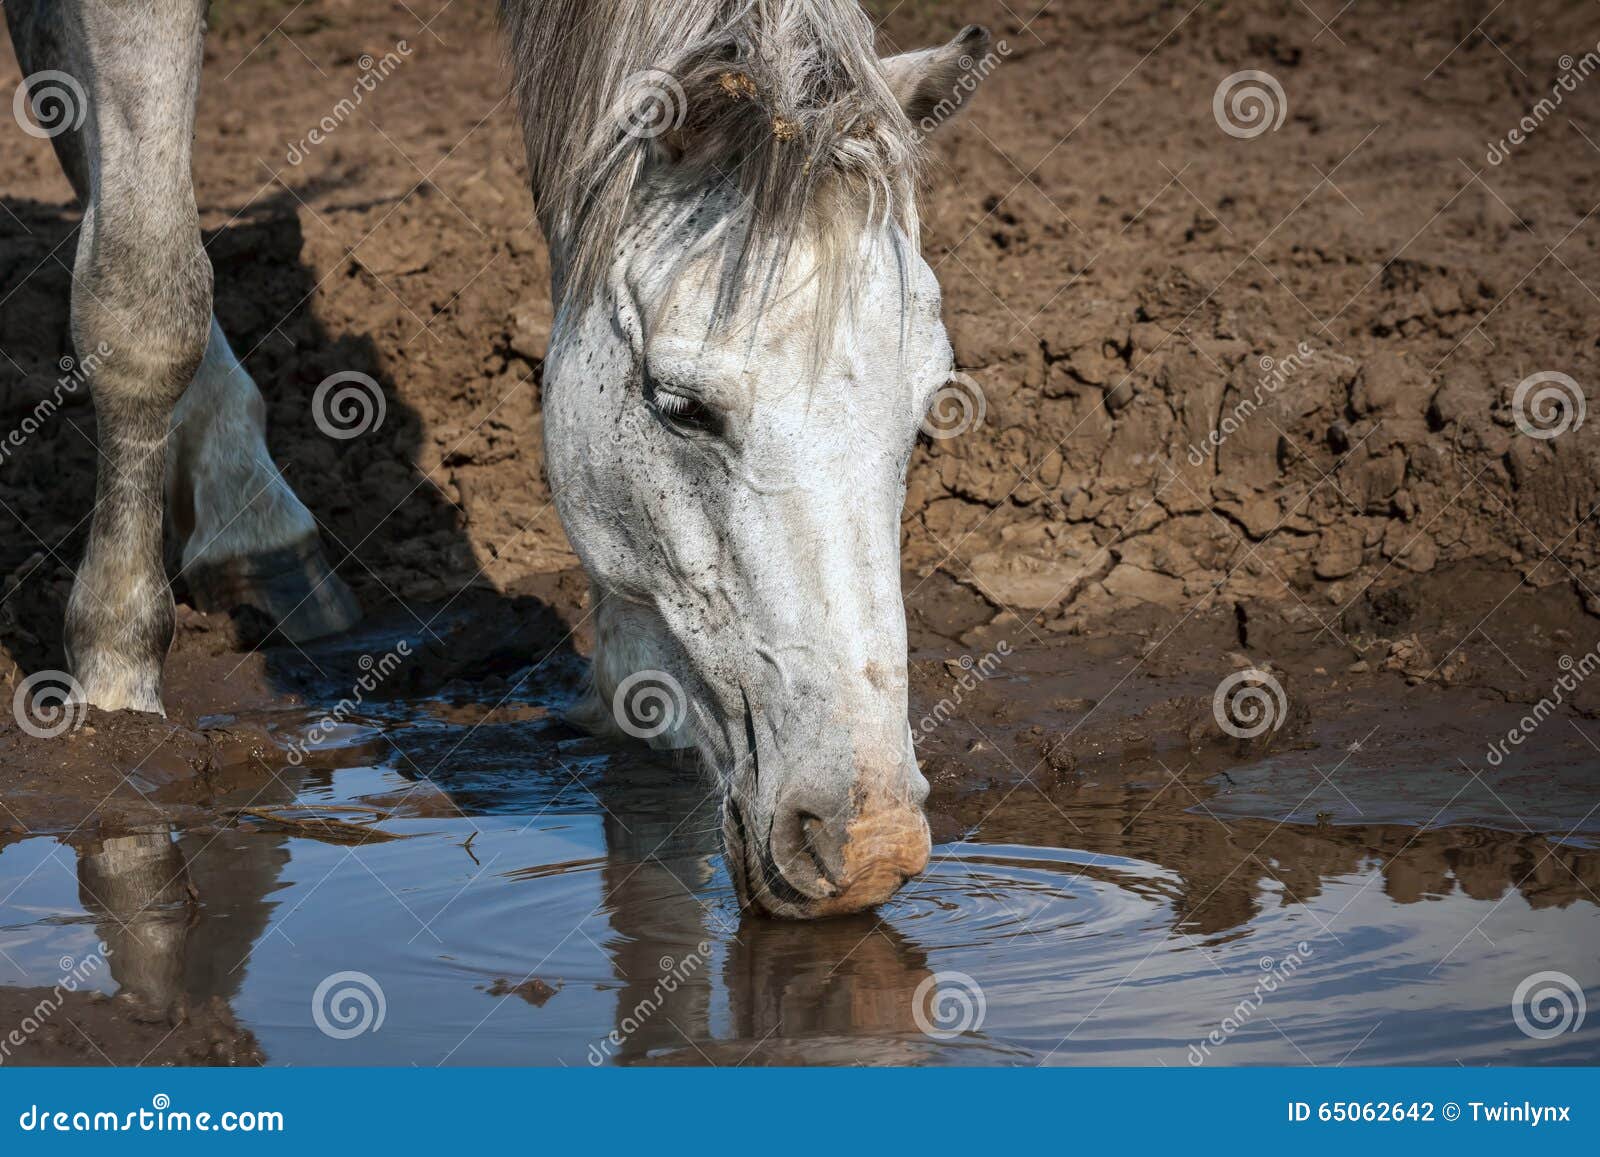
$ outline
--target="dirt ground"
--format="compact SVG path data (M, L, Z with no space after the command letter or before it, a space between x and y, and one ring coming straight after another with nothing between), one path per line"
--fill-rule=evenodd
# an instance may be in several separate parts
M1600 380L1597 156L1600 152L1600 80L1581 83L1498 164L1486 155L1600 38L1592 11L1563 3L1361 3L1359 11L1267 1L1091 3L876 3L886 51L934 43L969 21L991 26L1001 60L967 113L939 131L923 222L960 368L982 391L982 423L917 450L903 525L915 717L955 697L962 725L934 729L924 744L937 830L957 834L1023 783L1056 809L1094 788L1102 764L1207 768L1205 755L1338 747L1356 777L1458 753L1467 771L1596 639L1600 435L1569 393L1559 435L1530 423L1516 387L1537 372ZM365 638L409 632L429 651L398 695L502 678L550 654L583 653L586 592L541 475L539 372L551 321L546 257L487 2L214 4L195 146L195 181L221 322L268 401L271 448L368 614ZM28 831L94 829L204 804L231 777L262 773L275 746L240 714L348 682L360 645L256 649L252 623L193 612L179 584L180 630L169 665L168 721L91 715L72 735L38 741L0 718L0 843ZM0 464L0 665L11 688L32 671L62 667L61 620L93 493L96 456L90 400L75 396ZM77 210L46 141L0 132L0 423L16 428L61 378ZM312 422L310 392L330 373L369 373L386 391L385 424L355 441L332 442ZM1283 724L1256 741L1223 735L1211 710L1218 682L1247 667L1269 672L1287 691ZM1254 136L1224 132L1212 98L1240 70L1267 72L1281 91L1282 125ZM1600 689L1581 687L1527 746L1550 766L1586 766ZM322 144L304 141L368 66L404 42L401 63ZM963 662L1001 646L1032 679L963 687ZM0 57L0 90L11 92L19 73L8 47Z
M198 1009L172 1013L155 1013L128 999L96 993L66 993L63 1000L50 988L0 988L0 1024L25 1025L45 1006L52 1010L22 1045L4 1059L14 1065L160 1066L175 1065L239 1066L260 1064L263 1058L249 1031L238 1025L225 1002L218 999Z

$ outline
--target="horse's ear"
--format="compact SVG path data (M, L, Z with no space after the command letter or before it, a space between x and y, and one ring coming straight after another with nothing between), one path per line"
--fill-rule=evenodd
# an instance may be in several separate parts
M950 42L941 46L885 58L881 62L887 82L912 124L924 133L930 132L956 113L997 63L990 54L991 39L989 31L982 26L972 25L965 28Z

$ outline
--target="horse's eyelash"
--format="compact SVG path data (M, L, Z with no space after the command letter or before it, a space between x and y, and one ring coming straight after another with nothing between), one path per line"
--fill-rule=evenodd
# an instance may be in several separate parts
M656 408L665 415L671 417L686 417L701 407L696 401L683 395L656 390L652 392L652 401Z
M645 401L662 419L679 427L691 427L715 433L720 426L712 410L696 397L660 389L654 381L647 377L644 383Z

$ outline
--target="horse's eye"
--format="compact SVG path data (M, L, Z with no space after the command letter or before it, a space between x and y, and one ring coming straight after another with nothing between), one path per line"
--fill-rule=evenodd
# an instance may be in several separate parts
M644 384L644 396L647 403L655 413L672 426L685 430L716 432L719 425L715 411L700 400L694 397L660 388L652 379L646 377Z

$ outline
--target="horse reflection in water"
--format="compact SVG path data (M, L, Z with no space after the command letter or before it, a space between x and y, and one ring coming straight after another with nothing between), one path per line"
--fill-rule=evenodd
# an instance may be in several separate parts
M610 1032L599 1026L588 1054L563 1058L570 1064L909 1063L938 1045L920 1032L913 1012L919 986L932 977L923 951L873 916L801 924L739 914L717 862L722 850L717 800L692 773L619 757L592 787L602 812L605 850L600 903L613 934L601 939L618 985ZM254 827L180 834L164 824L105 836L77 847L79 899L110 951L109 966L120 996L136 1002L138 1016L177 1023L191 1006L239 996L255 947L268 935L292 846L287 836ZM415 1060L397 1040L396 1062ZM469 792L460 801L472 811Z
M900 1064L1000 1057L1022 1048L1002 1013L979 1030L937 1040L923 1029L944 1027L933 1003L944 989L934 969L953 933L948 921L928 917L959 893L980 906L1000 902L941 873L913 887L901 909L800 924L741 914L720 861L717 803L696 776L628 753L597 749L578 789L567 770L528 773L519 740L516 772L502 775L487 745L467 761L483 774L446 787L463 813L504 818L560 811L583 816L582 830L604 840L571 864L549 864L547 844L514 844L519 851L546 854L537 878L559 874L581 913L597 912L581 928L528 929L491 947L523 951L529 964L553 954L552 940L592 940L609 959L577 966L609 992L575 1014L576 972L556 1008L516 1022L492 1057L529 1056L570 1065ZM1105 884L1128 890L1129 908L1156 916L1145 932L1216 938L1257 923L1264 903L1304 904L1331 881L1362 880L1376 869L1388 900L1405 907L1457 893L1486 905L1517 892L1532 913L1570 907L1584 920L1600 882L1600 855L1571 844L1552 846L1540 837L1466 829L1273 827L1262 843L1262 861L1239 865L1237 840L1202 814L1163 817L1105 808L1075 824L1000 808L985 825L999 848L1081 847L1111 855L1138 853L1173 878L1084 870L1083 898ZM78 846L78 894L109 950L109 970L133 1015L174 1022L204 1001L237 1002L255 950L277 932L276 894L295 877L289 858L310 852L304 841L256 827L184 833L156 825L112 834ZM1032 963L1041 1022L1066 1015L1055 976L1070 952L1093 968L1113 959L1120 937L1096 936L1077 911L1068 943L1045 936L996 941L994 965L980 978L1005 1000ZM452 1039L435 1051L426 1033L456 1028L429 1002L405 1001L422 1019L408 1028L393 1022L381 1040L384 1061L434 1063ZM327 966L381 968L402 943L351 939L339 923ZM542 894L520 892L518 873L485 867L479 887L509 889L491 902L491 911L540 915ZM255 984L303 1009L324 962L313 954L311 973L257 975ZM453 938L475 938L482 925L466 922L453 931L445 972L471 984L482 961ZM387 845L409 865L441 863L431 856L462 833L432 829L415 843ZM1150 992L1148 1014L1155 1033L1186 1023L1181 1001ZM324 766L279 800L331 790L337 773ZM322 1037L297 1020L313 1064L339 1059ZM1387 941L1377 955L1350 950L1351 968L1386 967ZM1078 902L1054 886L1040 893L1058 912ZM1407 935L1417 916L1394 913L1392 927ZM475 1006L460 1015L462 1035L482 1016ZM954 938L970 945L990 933L970 928ZM454 746L460 735L446 727L436 741ZM374 754L344 752L351 764Z
M150 1019L180 1022L193 1002L231 1001L241 987L249 954L268 926L274 904L268 899L289 856L283 837L262 833L199 833L178 837L168 825L155 825L97 839L77 847L80 903L95 922L99 937L110 949L109 966L121 997L131 998Z
M938 1044L922 1034L913 1011L932 977L924 952L877 917L865 915L804 924L753 916L740 919L732 902L713 890L721 846L718 801L691 777L664 771L642 785L639 767L609 772L595 790L603 808L607 860L602 872L603 906L615 934L605 944L619 982L613 1032L590 1048L587 1063L658 1064L912 1063ZM726 1018L717 1017L719 988L725 995Z

